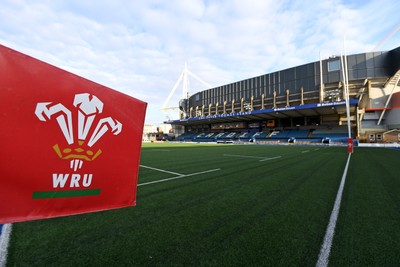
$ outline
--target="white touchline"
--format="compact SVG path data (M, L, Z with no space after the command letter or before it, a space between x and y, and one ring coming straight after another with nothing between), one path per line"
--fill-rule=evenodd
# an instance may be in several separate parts
M349 164L351 156L351 153L349 153L346 165L343 174L334 205L330 218L328 226L324 237L324 241L321 247L318 260L316 264L317 267L324 267L328 266L330 253L333 239L335 231L336 224L339 213L342 196L343 191L346 178Z
M165 170L160 169L147 166L142 165L138 165L141 167L150 169L158 171L167 173L177 175L184 175L179 173L178 173Z
M246 158L254 158L259 159L263 159L266 157L251 156L242 155L232 154L223 154L223 156L233 157Z
M277 157L267 158L266 158L259 160L260 162L265 161L276 159L283 157L281 156L275 156Z
M184 175L183 174L176 177L173 177L159 180L143 183L137 185L137 186L141 186L151 184L163 182L178 179L183 178L185 177L197 175L207 173L222 170L219 168L217 169L208 170L204 171L195 173Z
M2 232L0 236L0 267L4 267L6 266L7 254L8 250L7 252L10 237L12 228L12 224L5 224L4 226L3 224Z
M247 158L262 159L259 161L264 161L274 159L281 157L282 156L270 158L255 156L238 155L236 154L223 154L223 156L234 157L243 158Z

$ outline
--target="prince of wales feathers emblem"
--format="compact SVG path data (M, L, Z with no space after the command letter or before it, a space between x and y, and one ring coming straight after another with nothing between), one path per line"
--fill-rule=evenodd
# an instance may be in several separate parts
M118 121L110 117L100 119L90 137L89 139L88 137L90 130L97 115L101 114L103 110L103 102L99 100L96 96L86 93L76 94L74 100L73 105L77 108L78 116L78 130L77 132L78 140L77 144L74 139L72 115L71 111L62 104L61 103L45 102L38 103L35 110L35 114L40 120L45 122L55 117L62 132L69 146L62 148L57 144L52 147L61 159L70 160L70 168L75 171L81 168L84 160L87 161L93 161L102 153L101 148L94 152L91 148L107 131L111 131L114 135L118 135L122 130L122 124ZM83 148L86 142L87 149Z

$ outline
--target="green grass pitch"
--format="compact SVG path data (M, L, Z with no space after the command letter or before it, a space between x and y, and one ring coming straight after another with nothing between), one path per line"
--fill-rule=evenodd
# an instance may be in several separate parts
M213 145L199 144L165 144L143 144L136 207L127 208L67 217L14 224L8 253L7 266L273 266L315 266L348 155L346 147L310 146ZM380 148L356 148L351 159L330 258L330 266L400 266L400 151Z

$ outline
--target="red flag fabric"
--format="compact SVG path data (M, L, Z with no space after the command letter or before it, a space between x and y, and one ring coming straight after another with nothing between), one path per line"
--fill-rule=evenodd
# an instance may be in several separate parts
M347 149L348 147L348 153L353 153L354 147L353 139L352 138L348 138L348 144Z
M144 120L147 103L141 101L11 49L0 45L0 214L0 223L7 223L78 214L136 205L136 191Z

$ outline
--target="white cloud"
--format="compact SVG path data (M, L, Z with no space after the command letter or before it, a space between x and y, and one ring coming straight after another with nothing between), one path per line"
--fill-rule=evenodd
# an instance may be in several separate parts
M92 80L148 102L147 122L160 123L166 118L159 110L179 76L186 61L191 71L209 83L216 86L318 60L320 51L323 56L340 53L345 35L348 53L360 53L369 51L389 34L400 22L396 20L400 2L394 0L376 1L351 1L327 0L314 2L310 0L294 1L253 0L249 1L231 0L213 1L203 0L178 1L141 1L103 0L99 1L3 0L0 12L0 43L23 52ZM380 48L391 49L400 45L400 33L396 32ZM191 93L205 89L203 85L193 80ZM178 92L170 104L175 106L182 93Z

